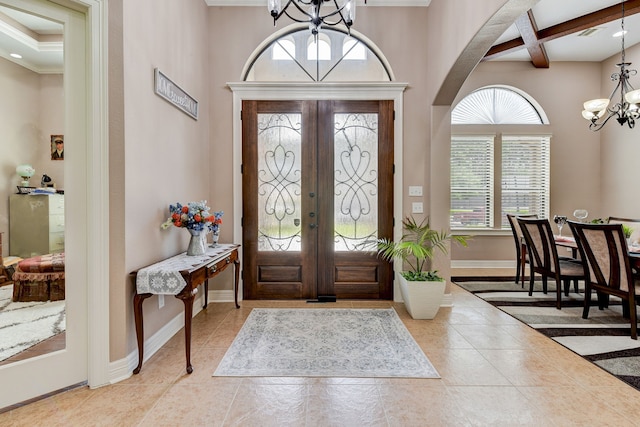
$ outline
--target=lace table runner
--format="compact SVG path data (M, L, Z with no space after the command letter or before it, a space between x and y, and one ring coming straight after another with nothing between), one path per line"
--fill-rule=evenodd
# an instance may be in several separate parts
M220 244L214 247L207 247L206 253L200 256L187 256L185 252L139 270L136 277L136 288L138 294L146 293L172 295L176 295L182 291L186 285L186 282L182 276L180 271L193 271L205 264L216 262L220 259L230 254L239 245L233 244Z

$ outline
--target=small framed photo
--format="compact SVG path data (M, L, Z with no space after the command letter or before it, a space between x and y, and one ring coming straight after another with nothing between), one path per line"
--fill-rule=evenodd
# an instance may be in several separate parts
M50 144L51 142L51 160L64 160L64 135L51 135Z

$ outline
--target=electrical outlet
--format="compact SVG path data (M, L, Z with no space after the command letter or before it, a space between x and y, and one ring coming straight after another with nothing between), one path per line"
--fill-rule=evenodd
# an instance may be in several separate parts
M409 186L409 196L421 197L423 194L423 187L421 186Z
M158 297L158 305L159 309L163 308L165 304L164 296L163 294L159 294Z
M418 214L423 213L423 203L421 202L413 202L412 205L412 213L414 213Z

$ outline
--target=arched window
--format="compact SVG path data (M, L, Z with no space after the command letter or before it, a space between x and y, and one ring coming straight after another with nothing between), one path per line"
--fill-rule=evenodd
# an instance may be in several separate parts
M293 60L296 55L296 51L295 44L293 39L283 38L275 42L272 51L272 60Z
M317 34L319 35L309 37L307 43L307 60L331 60L331 43L328 37L324 34Z
M323 28L318 37L319 43L317 47L307 27L301 24L292 24L267 39L256 49L243 70L242 79L246 81L308 81L325 82L348 81L377 82L394 80L390 66L382 54L373 43L364 36L352 29L350 35L340 28ZM319 59L316 58L319 50Z
M512 88L497 86L492 86L479 89L469 94L456 105L452 112L452 124L541 124L545 123L542 116L536 107L522 94Z
M490 86L473 91L459 102L452 111L451 168L451 200L450 223L452 229L505 229L509 227L506 214L536 214L540 217L549 217L549 205L550 136L545 125L549 123L546 114L533 98L518 89L504 86ZM540 126L540 130L533 130L532 125Z
M342 54L345 60L366 60L366 53L364 45L357 40L350 38L346 38L343 44L343 50Z

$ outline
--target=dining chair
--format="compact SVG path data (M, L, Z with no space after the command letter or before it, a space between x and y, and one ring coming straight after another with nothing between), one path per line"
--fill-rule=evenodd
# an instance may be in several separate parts
M574 259L560 259L558 253L550 223L548 219L537 219L517 218L525 240L527 247L531 271L530 280L529 296L532 296L534 284L534 272L542 276L543 292L547 294L547 278L553 278L556 283L556 308L561 310L562 290L562 284L564 284L564 294L568 295L571 281L576 281L584 279L585 275L582 261Z
M631 234L629 237L629 242L636 244L640 243L640 219L634 219L619 217L610 216L606 219L606 223L611 224L622 224L626 227L631 228ZM631 265L632 273L637 277L635 278L640 278L640 260L632 260ZM624 227L623 230L624 233Z
M588 224L569 221L570 227L574 235L581 255L586 261L584 265L584 272L586 279L583 318L588 318L592 291L595 290L597 294L599 310L603 310L608 304L610 295L616 296L622 299L623 316L630 319L631 331L631 338L637 341L637 315L636 304L640 303L640 282L633 277L629 260L627 243L624 234L622 224Z
M506 214L509 223L513 234L516 250L516 256L517 266L515 280L516 285L519 281L524 289L525 272L525 268L529 261L527 254L527 248L519 225L517 221L517 217L524 218L532 218L536 219L539 217L535 214L523 215Z

